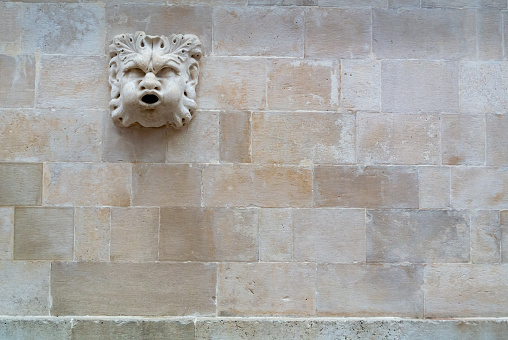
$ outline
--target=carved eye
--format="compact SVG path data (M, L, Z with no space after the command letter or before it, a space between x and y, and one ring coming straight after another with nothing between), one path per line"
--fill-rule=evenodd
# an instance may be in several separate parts
M171 76L172 75L178 75L179 71L171 67L165 67L159 71L156 75L157 77L162 78L167 78Z
M125 75L129 76L138 77L143 77L145 76L145 72L139 68L133 67L135 68L130 68L124 71Z

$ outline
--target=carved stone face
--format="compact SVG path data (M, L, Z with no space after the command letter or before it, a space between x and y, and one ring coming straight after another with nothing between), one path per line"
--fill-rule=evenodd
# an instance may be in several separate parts
M136 123L146 127L158 127L167 124L179 128L189 123L196 107L195 99L195 88L197 84L199 72L199 61L201 57L201 43L195 35L173 35L169 37L161 36L148 36L142 31L134 34L124 34L116 36L110 46L109 80L112 89L111 94L110 108L113 120L118 125L127 127Z

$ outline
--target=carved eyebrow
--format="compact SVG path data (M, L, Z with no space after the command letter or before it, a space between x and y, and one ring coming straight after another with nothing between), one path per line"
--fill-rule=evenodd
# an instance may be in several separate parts
M123 71L125 72L129 71L133 69L139 69L145 72L146 74L146 67L143 66L145 65L140 65L140 64L134 61L132 61L125 65Z
M157 73L166 68L170 68L174 73L179 74L180 72L180 68L179 70L178 66L173 63L165 63L158 69Z

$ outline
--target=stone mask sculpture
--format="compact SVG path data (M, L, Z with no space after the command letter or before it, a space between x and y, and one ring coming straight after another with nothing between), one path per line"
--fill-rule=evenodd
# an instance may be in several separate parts
M134 34L123 34L115 36L110 46L109 79L111 91L110 111L115 124L126 127L136 124L146 127L158 127L168 124L176 128L180 128L189 123L196 108L195 95L195 89L198 82L199 68L199 62L202 55L201 43L195 35L189 35L153 36L147 35L142 31Z

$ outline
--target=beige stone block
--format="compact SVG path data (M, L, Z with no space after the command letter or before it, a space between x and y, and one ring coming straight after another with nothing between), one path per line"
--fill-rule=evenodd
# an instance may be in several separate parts
M110 257L111 227L111 213L110 208L92 207L75 208L74 220L75 236L75 260L82 262L94 261L105 262L109 261Z
M268 56L291 57L303 57L304 51L304 14L303 9L295 8L282 8L244 7L219 7L214 9L213 15L214 19L213 30L213 50L215 55L236 56Z
M508 91L508 83L505 81L508 77L508 65L503 62L497 62L493 61L487 62L462 61L460 67L460 81L461 87L460 94L461 112L468 113L506 113L508 110L508 98L506 94Z
M358 151L358 162L365 164L439 164L440 158L440 117L437 115L392 114L358 113L357 117Z
M371 13L370 8L360 9L313 8L306 11L305 42L305 57L310 58L328 58L332 59L345 58L359 58L369 56L371 48Z
M35 84L36 62L34 56L30 55L20 55L14 56L4 55L0 55L0 72L2 75L2 80L0 83L0 107L33 107L35 95ZM0 8L3 6L0 2Z
M448 112L453 113L459 111L459 94L458 63L453 61L433 61L411 60L396 60L394 61L382 61L381 80L382 78L382 111L389 112L412 113L414 112L425 113Z
M199 83L197 87L197 97L198 107L205 109L232 109L236 110L253 109L264 109L266 105L266 60L261 58L219 58L210 57L202 59Z
M300 262L308 262L329 263L338 262L342 263L365 262L366 258L365 248L366 249L365 209L296 209L293 214L294 234L294 260Z
M268 70L268 81L267 94L268 108L272 110L310 110L333 111L337 109L339 105L339 82L340 76L339 72L340 64L327 60L319 61L315 60L287 59L274 59L269 63Z
M429 7L432 8L479 8L502 9L506 9L507 5L507 2L503 0L450 0L446 1L436 0L421 0L421 4L423 8Z
M418 178L416 169L409 167L366 167L344 166L317 166L314 170L314 195L316 207L374 208L418 208Z
M102 138L102 111L88 110L0 110L0 119L3 123L0 127L0 142L3 146L0 150L0 159L10 161L36 162L41 161L99 161L100 157Z
M502 166L508 165L508 134L506 133L508 130L508 114L494 115L486 114L486 151L487 165Z
M165 164L135 164L133 167L133 178L132 199L133 205L170 206L200 206L201 202L201 174L202 170L198 167L184 164L173 165Z
M352 7L367 8L374 7L372 8L381 7L386 7L386 1L382 0L318 0L319 6L324 7Z
M53 108L67 108L74 109L78 107L82 109L100 108L107 109L110 98L107 73L108 63L105 57L57 56L47 55L43 55L40 60L40 67L39 76L37 84L36 107Z
M500 211L501 238L500 242L501 244L501 261L507 264L508 260L508 210Z
M352 110L356 110L379 111L381 104L381 62L377 60L365 60L343 59L341 62L341 104L343 109Z
M391 263L398 262L423 263L459 262L469 262L470 256L470 218L468 213L464 211L444 210L369 210L367 214L366 232L367 244L367 262L387 262Z
M2 207L0 210L0 260L11 260L12 256L14 225L14 208L10 208Z
M14 236L14 245L13 258L17 260L73 260L74 232L74 208L67 208L30 207L28 208L15 208Z
M477 14L478 58L481 60L489 60L496 59L498 60L503 58L503 26L502 28L503 14L499 11L478 11ZM503 3L506 7L507 2Z
M105 42L105 19L104 6L96 3L92 4L63 4L48 3L44 4L28 4L24 6L23 21L23 32L22 47L25 52L32 53L36 51L46 54L89 55L103 55Z
M220 140L219 144L220 148L220 158L221 162L241 163L250 163L251 159L251 112L241 111L239 112L220 112Z
M315 302L315 291L316 269L315 264L305 263L224 263L219 266L218 291L218 303L217 308L219 316L308 316L314 314Z
M420 0L388 0L388 8L400 9L403 8L420 8Z
M4 163L0 163L0 205L41 205L42 185L42 164Z
M251 5L272 6L315 6L318 4L318 0L248 0L248 4Z
M20 52L22 29L22 24L23 3L16 3L2 2L0 5L0 21L2 24L0 28L0 53L12 55ZM2 75L5 75L4 70L1 71Z
M317 316L370 317L386 316L422 318L424 303L421 288L423 281L423 267L414 265L403 265L395 266L391 265L351 264L326 264L318 265L316 286L317 294Z
M312 203L312 173L310 169L293 166L251 165L236 165L207 166L203 171L203 191L204 205L209 207L218 206L248 206L271 207L309 207Z
M51 295L53 299L51 313L56 316L69 315L85 315L98 316L103 315L118 316L122 315L133 316L143 316L214 315L216 308L215 303L217 268L215 264L189 263L100 263L94 262L82 263L56 262L52 264L51 275Z
M453 208L460 209L495 209L499 210L508 209L508 193L506 189L508 186L508 168L481 167L453 167L451 170L451 203Z
M0 291L0 309L3 315L21 315L25 316L32 315L48 315L50 302L50 289L49 285L50 269L50 262L42 262L0 261Z
M485 116L450 115L443 115L442 120L442 141L441 145L442 155L442 163L445 165L485 165Z
M293 238L294 238L292 210L290 209L280 209L275 208L271 209L259 209L259 255L260 261L267 262L273 261L286 262L292 261L293 255Z
M464 59L474 59L476 55L476 18L474 10L467 10L459 11L453 10L407 9L394 10L374 9L372 19L373 26L372 30L373 52L379 59Z
M143 262L158 260L159 244L159 207L153 208L130 207L126 208L112 208L111 213L111 261L117 261Z
M199 111L194 116L191 123L182 129L178 130L172 129L168 130L168 145L166 157L166 161L170 163L173 162L177 163L198 162L215 163L219 162L219 112L211 112Z
M0 325L0 338L5 339L64 339L66 340L71 339L71 320L63 320L53 319L49 321L46 319L33 319L35 318L19 319L14 318L12 319L3 319Z
M424 276L425 318L470 317L501 317L506 315L508 311L508 265L466 264L435 264L425 266Z
M418 172L419 188L420 204L419 205L420 209L445 209L450 207L450 167L419 167Z
M230 261L258 261L258 214L257 209L214 209L195 207L193 208L161 208L160 245L160 259L174 261L203 261L207 262Z
M46 163L44 169L44 205L51 205L116 206L127 206L130 204L131 192L131 164L92 163Z
M310 112L300 113L291 113L287 112L269 113L258 112L253 114L252 125L252 151L254 163L274 163L293 164L307 163L350 164L355 162L355 114L321 113Z
M501 232L500 215L499 211L486 210L472 212L471 223L471 259L472 263L499 263L501 260Z

